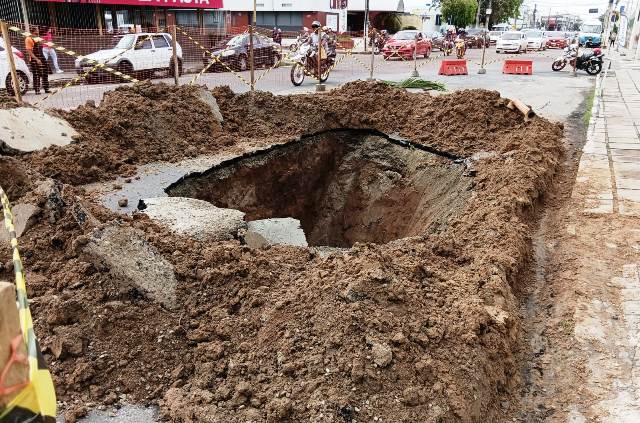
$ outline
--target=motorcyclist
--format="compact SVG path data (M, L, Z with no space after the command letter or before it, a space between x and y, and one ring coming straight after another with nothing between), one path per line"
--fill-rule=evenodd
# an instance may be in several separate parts
M456 33L454 27L449 27L444 37L444 41L443 43L447 50L449 50L449 51L453 49L456 37Z

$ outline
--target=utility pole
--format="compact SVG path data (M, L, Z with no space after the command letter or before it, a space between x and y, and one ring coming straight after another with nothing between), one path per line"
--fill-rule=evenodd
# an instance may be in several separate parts
M23 16L23 21L25 28L26 31L30 31L29 26L31 25L29 24L28 11L26 5L26 0L20 0L22 14Z
M369 34L369 0L365 0L365 7L364 28L364 50L366 53L367 49Z
M489 0L489 5L485 12L485 27L483 35L483 48L481 66L479 70L478 69L478 74L486 74L485 63L485 58L486 46L487 42L491 39L488 37L488 27L490 16L492 12L492 0Z
M533 23L532 21L533 27L537 29L536 21L537 5L538 4L534 4L533 17Z
M257 21L256 0L253 0L253 7L252 22L249 28L249 50L250 80L250 90L252 93L255 89L255 81L254 50L253 35Z

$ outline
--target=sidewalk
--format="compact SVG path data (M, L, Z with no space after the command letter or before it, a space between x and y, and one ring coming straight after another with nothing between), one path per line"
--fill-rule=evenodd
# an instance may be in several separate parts
M566 396L572 399L562 405L568 422L640 422L640 283L640 62L634 62L614 51L606 51L613 64L605 78L599 78L585 145L581 157L566 228L567 234L558 247L566 268L552 283L554 291L563 293L556 298L558 310L556 317L565 325L572 316L573 332L567 339L565 349L559 347L547 371L554 370L557 385L565 384ZM603 95L598 98L599 89Z

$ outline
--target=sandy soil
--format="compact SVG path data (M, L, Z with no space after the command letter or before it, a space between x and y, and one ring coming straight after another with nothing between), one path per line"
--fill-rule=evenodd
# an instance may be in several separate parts
M322 96L277 97L267 93L235 95L228 89L214 90L225 120L221 127L196 97L194 88L144 85L112 91L99 107L85 106L66 116L81 135L75 144L0 161L0 174L21 175L9 192L14 203L27 202L41 206L40 218L21 240L36 329L69 422L97 404L139 403L160 405L164 418L179 422L310 421L506 421L522 383L517 353L522 347L520 304L523 298L521 274L531 256L532 218L537 212L534 206L550 185L563 153L561 126L538 118L525 123L519 112L509 110L496 92L474 90L436 97L392 89L380 84L356 82ZM328 128L373 128L403 137L472 160L475 176L471 196L461 212L440 229L383 245L359 243L344 251L321 256L308 249L283 246L252 250L236 241L208 244L170 234L139 214L123 218L95 204L79 185L133 172L136 165L234 149L239 142L267 145ZM151 245L173 264L178 282L178 309L169 311L109 277L109 270L84 261L82 249L92 228L117 220L140 230ZM2 279L10 278L11 266L7 250L1 251Z

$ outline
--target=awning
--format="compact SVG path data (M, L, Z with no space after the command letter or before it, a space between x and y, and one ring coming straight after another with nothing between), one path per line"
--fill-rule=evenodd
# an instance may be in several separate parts
M175 8L218 9L223 8L223 0L36 0L44 2L65 3L92 4L126 5L135 6L144 6L167 7Z

